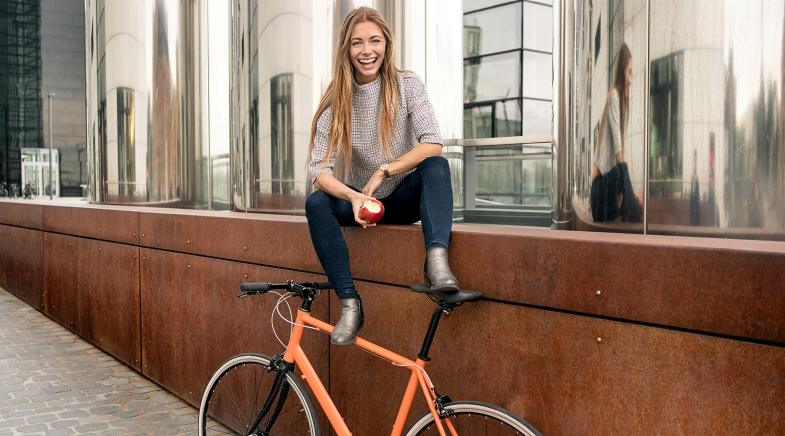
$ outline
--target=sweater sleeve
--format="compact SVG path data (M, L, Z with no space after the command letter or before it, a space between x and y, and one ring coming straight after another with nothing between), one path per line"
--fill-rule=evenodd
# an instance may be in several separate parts
M328 107L320 116L317 122L313 146L310 157L309 164L309 170L311 183L313 183L318 175L323 174L328 174L333 175L334 171L336 156L336 148L327 156L329 130L331 119L331 108Z
M612 143L613 158L615 161L615 155L622 151L622 142L620 126L620 106L618 93L614 88L609 95L609 105L607 115L607 127L611 133Z
M412 73L404 79L408 82L406 87L407 91L407 115L411 125L415 140L419 143L428 143L443 144L439 127L434 112L433 108L427 94L427 90L421 80Z

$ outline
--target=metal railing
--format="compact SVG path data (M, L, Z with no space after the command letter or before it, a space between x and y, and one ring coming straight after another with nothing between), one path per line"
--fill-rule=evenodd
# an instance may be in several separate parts
M511 137L472 139L445 139L445 156L450 160L453 171L461 174L462 178L454 189L456 210L462 210L464 219L469 220L474 216L483 215L481 221L510 221L510 217L516 215L535 215L539 217L538 222L550 221L550 206L527 204L507 204L487 198L482 198L483 194L487 195L493 192L499 196L505 197L525 196L533 198L551 197L549 193L531 192L525 195L521 192L504 192L497 189L483 190L479 184L482 168L477 167L486 164L492 164L496 162L551 161L553 157L553 140L551 136L543 135L526 135ZM510 154L496 155L486 153L494 150L506 151ZM456 164L456 159L462 160L461 165ZM552 179L548 191L552 189ZM500 219L494 219L494 215Z

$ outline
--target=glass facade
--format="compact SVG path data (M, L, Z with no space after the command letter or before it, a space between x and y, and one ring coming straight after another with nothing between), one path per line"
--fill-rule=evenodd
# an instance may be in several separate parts
M463 49L464 63L464 139L516 137L526 135L551 136L552 127L552 34L553 12L549 2L519 1L467 1L463 2L464 45ZM467 210L464 215L467 220L480 219L495 222L494 213L501 217L509 216L511 208L523 211L538 207L545 215L551 203L551 165L549 155L539 153L539 148L548 148L550 144L543 143L533 149L531 145L475 147L465 164L477 166L469 171L475 175L476 197L468 204L473 204L475 210Z
M675 7L672 2L661 0L610 1L606 2L574 2L574 44L573 133L575 185L573 202L578 228L600 230L781 240L785 239L785 148L783 138L783 84L785 80L785 6L782 1L693 0ZM592 214L592 159L622 43L628 46L632 55L632 84L629 90L629 116L624 137L624 158L634 194L641 198L644 214L639 224L618 219L598 222Z
M305 198L312 189L306 171L311 116L331 76L332 43L343 15L359 4L370 4L386 14L396 33L399 64L423 77L448 146L444 149L453 166L457 212L470 220L473 211L483 212L485 221L523 211L549 211L555 198L567 196L577 220L592 229L672 234L701 234L779 239L785 227L783 125L783 5L780 1L694 0L677 6L661 0L548 1L465 0L461 10L453 2L369 1L300 2L235 0L228 3L175 0L148 0L137 3L88 2L88 109L94 201L301 214ZM592 162L622 46L631 51L631 77L623 139L630 193L642 202L642 220L597 222L591 215ZM568 124L569 167L555 176L552 169L554 126L557 118ZM554 94L554 51L569 50L569 75ZM554 46L554 10L565 6L571 21ZM136 28L119 18L135 7L144 24ZM564 176L568 189L554 189L554 178ZM558 118L553 115L557 95L564 100Z
M12 188L16 194L20 196L22 186L21 149L41 147L43 143L42 136L41 60L39 32L40 22L40 4L38 0L0 0L0 194L11 195Z

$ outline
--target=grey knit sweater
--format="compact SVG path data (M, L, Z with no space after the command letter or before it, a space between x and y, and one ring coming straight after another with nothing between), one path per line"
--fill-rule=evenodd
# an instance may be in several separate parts
M593 161L603 176L616 165L616 154L622 151L622 143L620 123L620 108L619 95L616 89L613 87L608 96L607 107L604 116L606 117L603 137L600 140L599 146L594 150Z
M372 82L360 85L354 82L352 96L352 157L351 168L344 177L343 183L358 190L362 189L379 166L390 161L383 151L379 133L379 122L381 111L381 76ZM440 131L424 85L411 71L398 74L399 105L394 122L394 137L390 138L390 143L393 160L397 159L420 143L442 143ZM310 176L312 183L320 173L334 174L336 158L335 152L327 156L328 133L331 117L331 108L327 108L318 119L313 148L309 165ZM384 180L373 196L383 198L393 192L409 171Z

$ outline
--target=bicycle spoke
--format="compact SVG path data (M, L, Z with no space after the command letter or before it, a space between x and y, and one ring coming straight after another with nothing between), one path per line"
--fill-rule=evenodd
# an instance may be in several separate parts
M230 359L208 388L207 393L206 407L200 411L204 435L233 434L232 429L243 435L251 431L251 426L259 417L263 404L267 403L269 394L272 402L268 411L254 431L261 431L272 425L270 435L281 436L311 434L318 433L318 422L313 412L313 406L304 389L294 374L282 373L275 377L268 376L270 360L257 355L247 355ZM279 376L283 377L280 381L286 384L287 395L283 397L281 391L271 392ZM207 415L224 426L207 425L205 421ZM280 374L273 370L274 375Z

